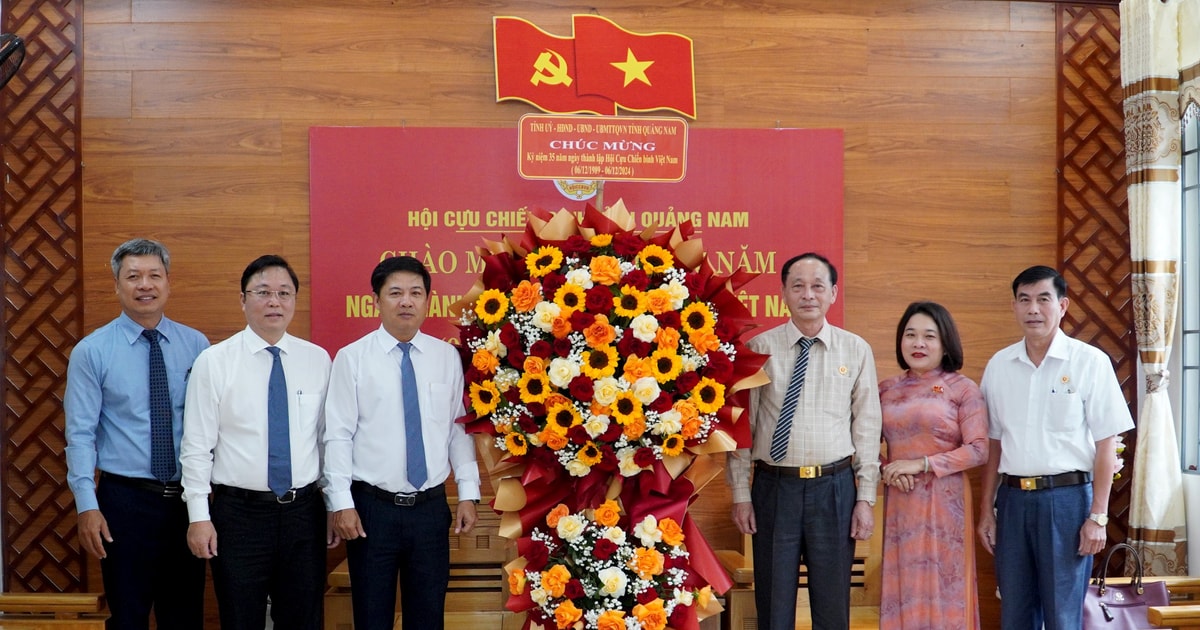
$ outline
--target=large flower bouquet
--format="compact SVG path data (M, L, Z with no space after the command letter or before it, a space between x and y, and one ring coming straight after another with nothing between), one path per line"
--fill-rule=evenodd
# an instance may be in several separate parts
M714 606L712 591L691 569L683 530L675 520L647 515L635 524L621 514L617 503L610 499L595 509L572 514L563 503L555 507L537 529L517 543L525 564L510 569L509 584L512 597L522 603L516 608L530 610L531 623L562 630L579 626L591 630L662 630L669 624L676 628L689 626L686 617Z

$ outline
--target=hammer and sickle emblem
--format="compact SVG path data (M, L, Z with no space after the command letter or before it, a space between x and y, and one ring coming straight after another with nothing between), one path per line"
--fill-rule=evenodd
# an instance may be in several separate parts
M534 87L544 82L548 85L560 85L570 86L573 80L569 75L567 64L563 57L555 51L548 49L541 53L533 65L535 70L530 80Z

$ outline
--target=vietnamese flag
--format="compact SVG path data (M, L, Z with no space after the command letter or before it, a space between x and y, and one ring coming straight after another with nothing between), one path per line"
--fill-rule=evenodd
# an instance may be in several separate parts
M603 115L616 115L616 106L611 99L594 95L581 95L576 91L575 44L572 38L554 36L545 32L530 22L520 18L497 16L494 20L494 44L496 75L497 101L512 99L524 101L548 113L593 113Z
M573 20L577 84L576 89L580 95L599 95L614 101L623 108L635 111L670 109L694 119L696 114L694 81L693 42L689 37L673 33L636 33L626 30L604 17L587 14L575 14Z

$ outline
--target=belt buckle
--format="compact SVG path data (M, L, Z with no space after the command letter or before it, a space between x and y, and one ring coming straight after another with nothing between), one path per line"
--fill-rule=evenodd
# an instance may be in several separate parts
M398 493L394 495L394 504L398 506L409 507L416 505L417 493L406 494L402 493Z
M802 466L798 468L798 477L802 479L811 479L819 477L821 474L821 466Z
M176 486L164 485L162 496L164 498L173 498L181 496L182 492L182 487Z
M295 501L296 497L296 489L290 489L282 495L276 497L276 501L280 504L289 504Z
M1020 479L1020 489L1024 491L1031 491L1040 489L1039 488L1040 477L1024 477Z

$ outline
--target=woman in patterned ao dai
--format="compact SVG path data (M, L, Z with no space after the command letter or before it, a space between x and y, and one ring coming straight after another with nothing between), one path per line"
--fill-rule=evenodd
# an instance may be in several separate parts
M880 382L883 423L882 432L888 448L888 461L882 468L882 481L886 483L880 629L979 629L979 622L971 492L965 470L985 463L988 457L987 414L981 391L973 381L957 372L963 365L962 346L954 323L946 308L931 302L916 302L910 305L899 322L896 340L896 357L904 373Z

